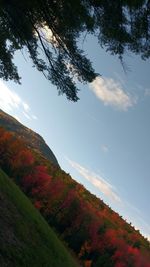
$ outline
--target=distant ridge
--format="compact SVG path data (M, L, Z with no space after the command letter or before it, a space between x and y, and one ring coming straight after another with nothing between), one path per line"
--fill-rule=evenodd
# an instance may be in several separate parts
M27 146L31 148L35 151L39 153L40 152L45 158L49 160L55 165L59 166L58 162L55 156L51 150L45 142L43 138L38 134L32 130L28 128L23 125L18 121L10 115L6 113L0 109L0 126L4 127L9 131L17 133L18 137L20 137L27 145Z

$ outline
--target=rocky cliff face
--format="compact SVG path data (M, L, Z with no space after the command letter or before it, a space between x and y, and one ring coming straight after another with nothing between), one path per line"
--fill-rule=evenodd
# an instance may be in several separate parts
M43 156L49 160L54 164L58 166L59 165L57 160L55 156L44 140L41 136L30 129L26 127L16 120L16 119L4 112L0 109L0 126L4 127L9 131L17 133L18 137L21 137L22 140L24 140L28 147L29 147L43 155Z

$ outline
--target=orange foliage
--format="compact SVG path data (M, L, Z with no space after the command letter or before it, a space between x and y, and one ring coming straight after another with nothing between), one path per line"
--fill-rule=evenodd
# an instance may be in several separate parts
M87 267L91 267L92 261L93 260L87 260L85 261L84 262L84 266Z

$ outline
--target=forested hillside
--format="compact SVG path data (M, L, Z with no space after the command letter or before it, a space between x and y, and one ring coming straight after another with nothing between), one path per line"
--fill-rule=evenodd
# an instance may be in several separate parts
M116 213L109 208L106 204L88 191L81 185L75 181L67 174L58 167L42 157L27 147L21 139L16 137L15 133L11 133L0 127L0 163L1 167L20 187L32 201L34 205L41 213L47 221L74 252L81 262L83 266L102 267L150 267L150 244L142 235Z

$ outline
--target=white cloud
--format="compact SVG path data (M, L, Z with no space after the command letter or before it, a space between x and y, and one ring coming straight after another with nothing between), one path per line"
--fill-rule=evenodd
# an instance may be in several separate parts
M53 34L53 33L50 28L46 25L44 24L42 27L38 28L38 30L40 34L41 38L42 36L43 41L45 40L46 42L51 43L54 47L58 47L59 46L58 42ZM35 33L34 33L37 38L38 38L38 34L35 30Z
M12 90L11 91L1 79L0 82L0 108L4 111L12 114L13 115L15 114L15 118L17 116L15 113L18 111L22 114L28 119L33 119L37 118L35 115L31 114L29 105L24 101L21 98L17 93Z
M29 120L31 120L31 116L27 113L23 111L23 115Z
M147 96L150 96L150 88L146 88L144 93L146 97Z
M33 115L32 114L32 119L37 120L38 119L37 116Z
M104 153L107 153L109 151L108 146L104 145L102 145L101 148Z
M117 108L123 111L125 111L127 110L135 104L136 104L136 99L128 93L123 90L122 85L111 78L105 78L97 77L91 84L90 82L90 86L92 90L99 100L100 99L104 104L105 105L109 105Z
M75 162L68 159L67 159L71 166L77 171L86 179L93 185L98 189L106 196L112 200L116 202L121 202L121 200L120 198L115 191L115 188L103 178L96 174L90 171L79 164Z
M26 112L30 111L30 108L27 103L23 102L23 107Z
M9 112L13 110L14 109L18 109L21 104L21 102L22 102L20 97L14 92L9 89L1 80L0 82L0 105L1 109L2 109L7 112Z

